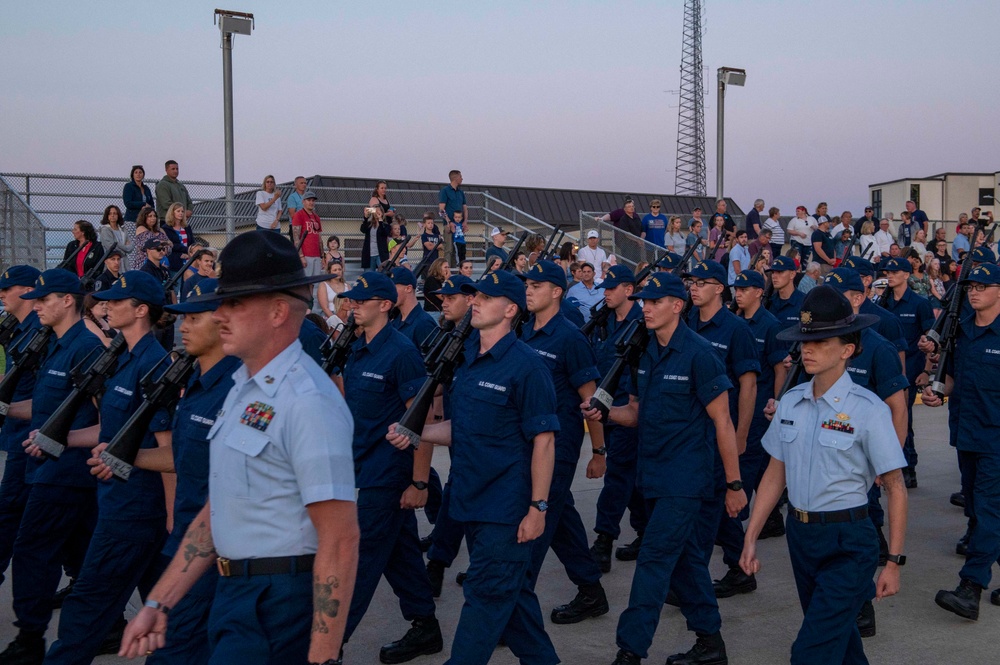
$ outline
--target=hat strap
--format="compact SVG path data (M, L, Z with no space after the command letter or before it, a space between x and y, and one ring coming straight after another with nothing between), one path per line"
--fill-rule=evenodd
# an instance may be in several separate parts
M822 332L836 329L853 323L856 319L856 315L852 313L851 315L843 319L821 325L801 326L801 332L806 333Z

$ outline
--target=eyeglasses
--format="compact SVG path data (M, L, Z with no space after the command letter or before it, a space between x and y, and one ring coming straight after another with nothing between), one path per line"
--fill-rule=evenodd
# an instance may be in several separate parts
M722 284L716 281L712 281L703 279L699 279L691 281L691 284L699 288L703 288L710 285L713 286L722 286Z
M650 208L653 209L660 209L661 206L659 205L651 205Z
M995 284L970 283L964 286L965 290L967 293L972 291L981 292L985 291L987 288L992 287L1000 286Z

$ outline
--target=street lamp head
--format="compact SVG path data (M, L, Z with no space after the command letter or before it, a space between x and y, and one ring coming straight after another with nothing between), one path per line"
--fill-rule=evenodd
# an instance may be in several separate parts
M254 26L254 18L252 13L216 9L214 21L218 23L220 30L223 34L231 34L250 35Z
M731 85L739 87L744 87L746 80L746 72L744 69L727 67L720 67L718 70L718 78L720 82L726 85Z

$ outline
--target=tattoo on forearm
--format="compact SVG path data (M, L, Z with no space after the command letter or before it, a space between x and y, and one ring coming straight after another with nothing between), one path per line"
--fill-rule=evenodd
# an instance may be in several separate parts
M904 486L901 470L897 469L881 475L882 486L887 492L896 490L903 486Z
M181 572L186 572L196 559L209 557L215 554L215 550L208 524L204 520L196 526L189 529L184 538L183 547L183 556L186 563Z
M340 601L333 597L333 589L339 588L339 580L334 576L329 576L323 583L318 576L314 576L313 594L314 598L314 614L312 632L317 633L329 633L329 627L324 618L334 618L338 616Z

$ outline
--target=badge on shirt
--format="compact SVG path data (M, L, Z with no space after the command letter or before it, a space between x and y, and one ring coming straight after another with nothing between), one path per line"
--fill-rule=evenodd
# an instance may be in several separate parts
M855 431L849 422L850 416L845 413L838 413L835 419L830 419L822 423L821 428L851 434Z
M266 431L275 414L274 407L260 402L254 402L247 406L240 420L241 424L249 426L262 432Z

